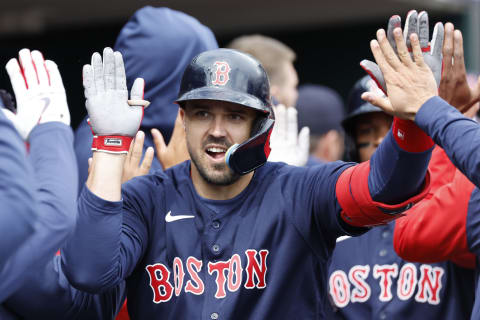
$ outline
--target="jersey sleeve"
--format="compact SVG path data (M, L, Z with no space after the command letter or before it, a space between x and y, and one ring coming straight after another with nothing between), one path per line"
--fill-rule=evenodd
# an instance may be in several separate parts
M23 319L113 319L121 307L125 297L125 281L102 294L91 294L80 291L71 286L63 273L60 260L61 256L56 256L42 267L34 268L25 274L26 280L22 286L4 302L5 307Z
M455 174L457 170L443 149L437 145L434 149L432 153L432 157L429 164L430 180L430 189L429 193L432 194L436 192L439 188L453 181Z
M76 228L72 235L67 242L62 254L64 271L69 280L76 288L92 293L103 292L119 284L131 273L144 253L148 243L147 220L143 213L152 212L153 203L149 197L152 187L147 177L141 177L130 180L122 186L122 200L117 202L106 201L96 196L85 186L78 201L79 215Z
M449 260L464 267L475 268L475 256L468 250L466 226L470 199L474 186L461 172L457 170L453 181L441 187L430 197L423 200L407 212L405 216L396 221L394 233L394 248L398 255L405 260L426 263L440 262Z
M13 253L14 254L17 248L31 236L36 218L34 191L33 186L32 171L26 158L26 152L24 144L17 132L9 120L8 121L1 110L0 113L0 153L1 157L0 174L0 213L0 233L2 236L2 241L0 241L0 271Z
M6 297L5 292L18 288L22 283L25 273L33 267L41 266L54 256L74 227L76 218L77 173L75 158L73 152L73 134L70 127L58 122L51 122L37 125L29 135L30 147L29 160L33 167L36 204L35 208L37 219L32 234L24 244L19 247L9 259L7 264L0 271L0 301Z
M335 184L339 175L354 164L337 161L338 162L324 163L306 168L302 168L286 166L281 170L288 170L289 174L287 179L281 179L283 187L289 190L288 195L284 194L285 198L291 197L290 200L291 206L287 211L297 229L302 236L309 244L313 249L321 255L325 252L325 248L333 249L337 237L347 234L352 235L358 235L368 230L364 228L351 228L345 224L342 224L339 218L340 206L336 198L335 189ZM285 171L281 171L275 175L280 175Z
M439 97L433 97L426 102L420 109L415 117L415 121L419 127L432 137L436 144L443 148L454 165L469 179L477 186L480 186L480 153L477 151L480 145L480 126L473 120L465 117L457 110Z
M336 195L341 207L341 217L344 222L355 227L369 227L387 223L401 216L402 213L427 195L430 181L428 170L428 164L431 154L431 148L421 152L410 152L400 148L390 131L372 157L370 161L361 163L346 170L340 175L336 184Z
M468 246L469 250L478 257L480 254L480 200L480 188L474 188L470 198L466 225L467 223L466 230Z

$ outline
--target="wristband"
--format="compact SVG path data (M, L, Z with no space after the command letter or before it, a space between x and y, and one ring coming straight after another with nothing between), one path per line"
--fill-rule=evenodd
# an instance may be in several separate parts
M100 151L110 153L128 153L133 137L123 136L108 135L104 136L93 136L92 149L94 151Z
M400 119L396 117L394 117L392 128L392 132L395 140L401 149L408 152L423 152L428 150L434 146L433 140L412 121Z

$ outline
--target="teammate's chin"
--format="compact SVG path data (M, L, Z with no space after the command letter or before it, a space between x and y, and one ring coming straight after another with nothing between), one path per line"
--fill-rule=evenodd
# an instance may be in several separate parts
M234 172L229 168L225 162L213 163L209 163L208 158L200 156L196 153L190 152L191 161L194 164L202 178L207 182L211 184L225 186L230 185L234 183L240 179L240 175Z

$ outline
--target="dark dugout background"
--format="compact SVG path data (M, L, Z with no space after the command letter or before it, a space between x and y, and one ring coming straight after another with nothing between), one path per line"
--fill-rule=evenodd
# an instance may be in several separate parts
M370 40L374 38L377 28L385 28L388 17L384 19L361 24L350 24L339 26L290 31L284 30L248 30L236 33L216 35L220 46L226 45L231 39L243 34L259 33L276 38L290 46L297 54L296 68L298 72L300 83L313 83L325 85L337 90L346 102L349 91L357 79L364 75L358 63L365 58L373 60L369 47ZM72 127L75 128L87 113L85 109L81 74L82 66L90 61L91 54L95 51L102 52L103 48L107 46L113 47L117 35L127 20L116 23L101 26L64 29L52 29L37 35L0 37L0 88L4 88L13 93L4 66L10 58L17 56L19 50L23 48L36 49L41 50L46 59L54 60L58 64L66 90L72 119ZM462 18L458 16L450 16L446 17L430 16L430 28L432 33L434 21L451 21L456 25ZM207 25L208 21L201 21Z

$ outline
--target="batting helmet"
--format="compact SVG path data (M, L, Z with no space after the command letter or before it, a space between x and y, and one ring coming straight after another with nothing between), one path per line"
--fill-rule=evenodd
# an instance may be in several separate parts
M358 80L353 87L350 92L347 105L347 115L342 122L342 125L346 132L350 134L353 132L353 128L354 118L360 115L370 113L379 112L383 112L381 109L361 99L361 95L365 92L373 92L383 94L374 81L367 75Z
M274 122L274 116L271 104L269 82L266 72L259 62L249 55L230 49L217 49L204 52L196 56L186 68L181 82L178 103L183 108L183 102L194 100L213 100L224 101L242 105L258 111L258 116L254 124L251 136L247 141L231 146L227 152L225 157L227 165L236 173L243 174L250 172L263 165L267 160L270 150L269 141Z
M346 160L351 161L359 161L355 140L354 125L357 118L362 115L371 113L382 112L384 111L360 98L362 94L369 91L384 95L375 82L367 75L358 80L350 91L347 104L347 116L342 120L342 125L346 133Z

